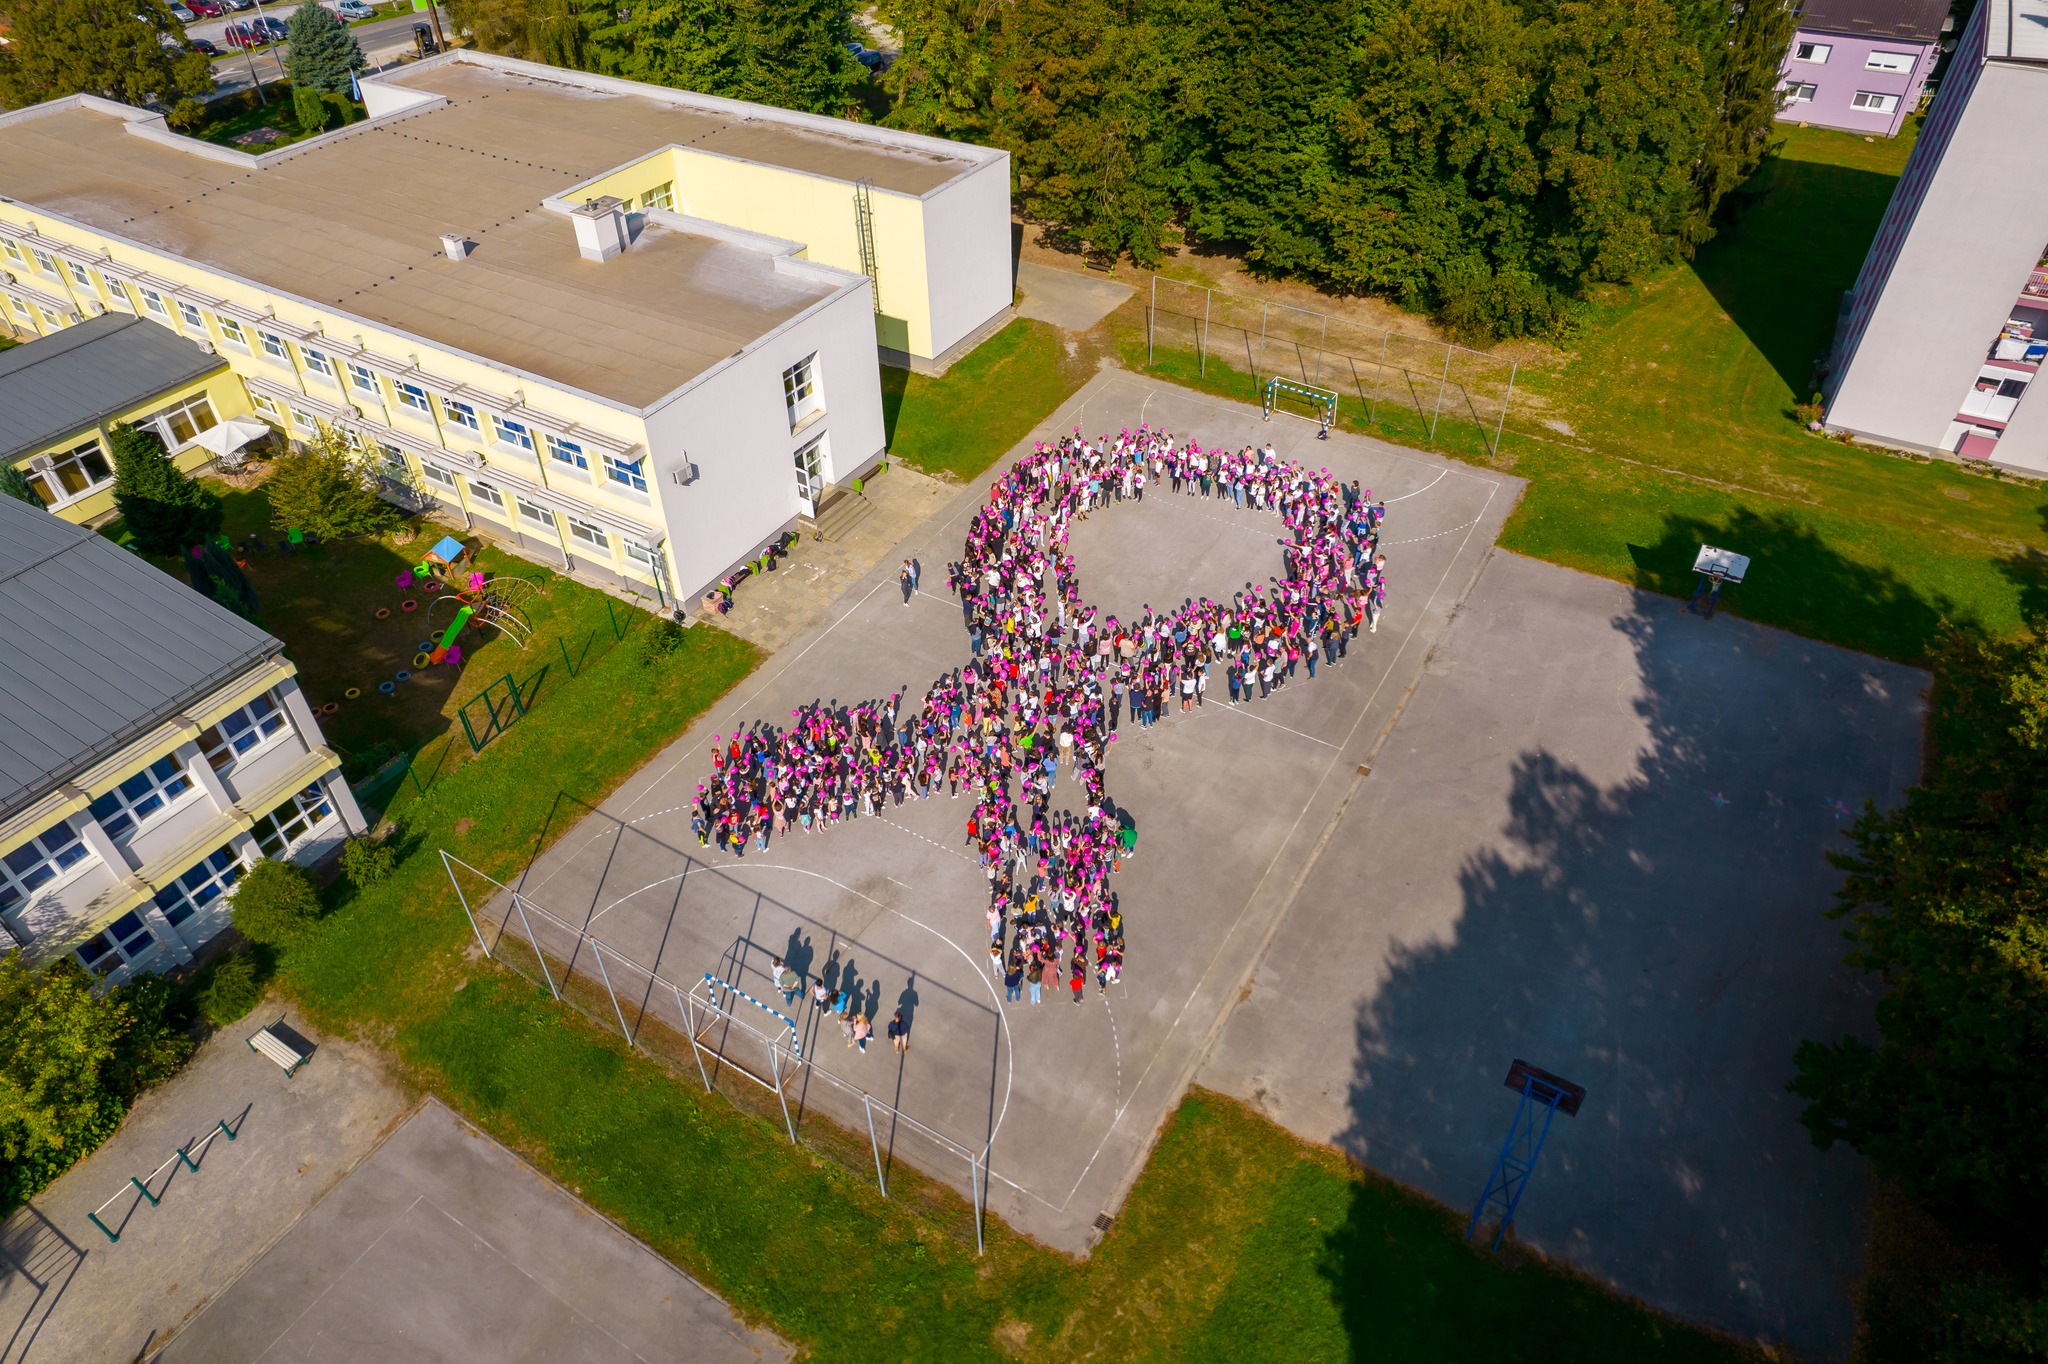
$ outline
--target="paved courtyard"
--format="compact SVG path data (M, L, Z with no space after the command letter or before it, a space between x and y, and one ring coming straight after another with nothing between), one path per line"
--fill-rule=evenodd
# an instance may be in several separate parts
M1517 1102L1502 1080L1517 1056L1587 1086L1579 1115L1557 1120L1516 1223L1520 1239L1659 1306L1749 1336L1788 1342L1807 1360L1845 1357L1853 1328L1852 1291L1864 1240L1864 1162L1849 1149L1814 1150L1786 1086L1797 1042L1869 1027L1868 981L1842 967L1840 926L1822 917L1839 878L1823 857L1867 798L1888 805L1917 775L1925 674L1726 617L1700 621L1670 599L1497 552L1465 604L1358 798L1314 868L1202 1073L1201 1082L1247 1099L1304 1137L1330 1143L1462 1210L1478 1199Z
M985 884L964 844L965 801L913 802L827 833L793 836L743 860L696 847L687 814L714 735L781 718L802 703L920 694L938 674L968 660L964 629L943 577L994 471L910 538L896 556L921 560L925 591L904 604L889 560L848 591L833 622L795 642L593 814L564 805L561 820L580 820L524 877L523 895L572 927L540 930L558 964L573 961L577 990L611 977L635 1031L674 1033L683 1026L675 995L710 972L779 1007L767 983L771 953L857 991L878 1023L900 1006L912 1023L910 1055L899 1060L880 1040L863 1056L802 1009L792 1009L809 1066L799 1078L799 1120L818 1111L863 1132L863 1091L911 1120L878 1119L884 1152L968 1191L971 1153L989 1150L989 1206L1013 1225L1069 1252L1088 1248L1138 1172L1158 1125L1179 1094L1387 725L1480 566L1520 487L1516 480L1358 437L1315 441L1315 426L1112 370L1096 377L1033 435L1044 438L1079 425L1090 434L1147 421L1212 446L1264 441L1388 498L1389 604L1378 635L1361 637L1343 665L1243 709L1216 702L1143 733L1126 721L1109 765L1109 796L1136 819L1141 847L1116 884L1129 938L1124 982L1107 996L1007 1005L986 966ZM1121 612L1229 591L1279 572L1277 518L1165 493L1096 514L1074 537L1084 595ZM765 1071L760 1045L735 1028L722 1037L736 1063ZM516 935L520 921L502 896L491 912ZM587 923L600 946L577 948L575 929ZM747 1005L740 1014L772 1029L771 1019ZM659 969L659 987L631 962Z

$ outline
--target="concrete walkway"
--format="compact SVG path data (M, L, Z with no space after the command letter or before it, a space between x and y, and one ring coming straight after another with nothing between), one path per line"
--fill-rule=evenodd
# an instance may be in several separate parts
M1026 260L1017 264L1017 286L1023 297L1018 307L1018 315L1047 322L1064 330L1089 331L1135 292L1131 286L1091 273L1060 269Z

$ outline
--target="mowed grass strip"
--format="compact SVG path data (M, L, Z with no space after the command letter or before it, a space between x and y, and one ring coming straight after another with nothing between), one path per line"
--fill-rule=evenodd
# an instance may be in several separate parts
M929 474L965 481L974 479L1082 385L1093 371L1093 359L1081 347L1067 343L1056 329L1043 322L1022 318L1014 320L937 379L886 367L881 370L884 411L891 458L902 460Z

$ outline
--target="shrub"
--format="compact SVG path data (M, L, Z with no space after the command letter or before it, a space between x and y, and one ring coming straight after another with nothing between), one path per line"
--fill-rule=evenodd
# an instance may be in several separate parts
M178 101L166 115L167 124L173 129L183 132L188 132L203 122L206 116L206 106L195 99L187 97Z
M380 531L399 523L398 511L378 495L376 478L333 432L326 432L276 462L264 487L270 501L273 525L280 530L297 528L327 539Z
M9 496L39 509L47 509L43 499L20 468L10 464L0 465L0 495Z
M672 619L663 618L658 620L644 632L640 643L639 660L643 666L650 666L665 661L683 648L687 638L686 632L680 624Z
M243 1018L255 1007L263 992L262 976L254 954L238 952L217 959L205 970L197 992L197 1001L200 1012L210 1026L220 1028Z
M322 131L328 125L330 110L320 90L297 85L293 90L292 95L295 117L302 133L309 135Z
M188 547L205 542L222 528L224 513L219 497L176 466L156 435L121 422L108 429L108 442L115 464L114 501L139 550L160 557L179 557Z
M233 920L237 929L251 942L277 947L288 947L308 940L317 928L321 912L317 891L308 873L282 860L270 859L261 862L246 875L234 893Z
M343 873L359 888L367 889L387 881L396 869L396 850L387 843L366 837L351 837L344 842L340 860Z

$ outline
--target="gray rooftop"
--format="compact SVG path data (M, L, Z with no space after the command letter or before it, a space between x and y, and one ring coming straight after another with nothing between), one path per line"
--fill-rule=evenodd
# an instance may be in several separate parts
M0 460L29 453L223 367L226 362L162 326L130 316L108 314L0 353Z
M1931 43L1938 38L1949 12L1949 0L1806 0L1799 10L1798 27L1803 32L1819 32L1916 43Z
M14 499L0 496L0 820L282 649L281 642L109 540Z

